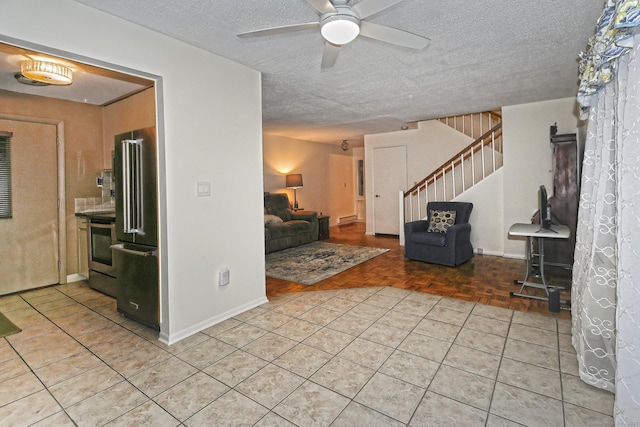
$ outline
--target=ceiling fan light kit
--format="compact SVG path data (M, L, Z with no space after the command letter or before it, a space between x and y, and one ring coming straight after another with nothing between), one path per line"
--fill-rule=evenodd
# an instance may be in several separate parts
M319 27L325 43L321 64L321 69L331 68L335 63L341 46L349 43L360 35L368 38L403 47L419 50L428 46L430 39L402 30L373 23L365 20L365 19L382 11L402 1L403 0L363 0L353 6L348 5L348 0L305 0L319 13L319 21L275 27L241 33L237 36L243 38L272 35L305 30Z
M27 78L36 81L54 85L68 85L72 83L72 70L67 66L53 62L38 60L26 60L21 63L21 74Z
M360 19L350 8L341 6L336 6L337 13L330 12L322 15L320 23L320 29L322 37L328 42L339 46L347 44L354 40L360 34Z

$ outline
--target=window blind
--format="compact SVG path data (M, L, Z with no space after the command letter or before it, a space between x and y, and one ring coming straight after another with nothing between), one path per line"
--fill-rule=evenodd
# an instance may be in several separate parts
M0 131L0 218L12 218L12 203L11 180L11 167L10 144L12 133Z

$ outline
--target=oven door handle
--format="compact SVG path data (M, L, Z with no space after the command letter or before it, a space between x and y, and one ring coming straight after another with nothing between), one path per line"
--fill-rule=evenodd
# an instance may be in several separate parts
M149 251L139 251L126 248L124 248L124 244L115 244L117 245L112 245L111 248L126 253L133 255L141 256L146 257L157 257L157 250Z

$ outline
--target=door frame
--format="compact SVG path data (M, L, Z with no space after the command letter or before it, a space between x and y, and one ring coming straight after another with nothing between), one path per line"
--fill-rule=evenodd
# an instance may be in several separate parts
M170 330L169 287L167 225L167 204L166 159L165 146L163 80L162 76L126 67L95 58L81 55L7 36L0 34L0 42L11 45L54 56L84 63L90 65L144 78L154 81L155 94L157 155L158 189L158 231L159 235L158 248L160 299L160 332L159 341L167 343ZM65 233L65 243L60 250L61 268L61 277L63 273L66 281L66 238L64 176L64 155L58 155L59 173L59 195L61 206L59 213L59 226L60 234ZM64 123L49 120L58 127L58 153L64 153Z
M58 188L57 187L58 209L58 259L59 263L58 276L58 283L67 283L66 264L67 260L66 239L67 239L66 226L65 167L64 128L64 122L52 119L0 113L0 119L48 125L52 125L56 127L57 176Z

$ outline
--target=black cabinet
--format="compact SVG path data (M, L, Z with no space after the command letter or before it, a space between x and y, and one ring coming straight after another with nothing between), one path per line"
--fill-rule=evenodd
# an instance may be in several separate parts
M551 135L551 143L553 150L553 196L549 198L552 215L552 224L560 224L568 226L570 230L570 239L548 239L545 243L545 266L556 266L571 269L573 263L574 251L575 246L579 196L581 154L577 143L576 134L563 134L561 135Z
M329 223L330 216L326 216L322 215L323 216L318 216L319 230L318 240L326 240L330 238Z

